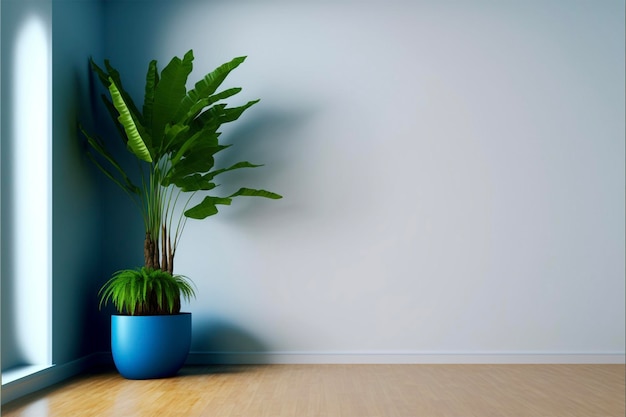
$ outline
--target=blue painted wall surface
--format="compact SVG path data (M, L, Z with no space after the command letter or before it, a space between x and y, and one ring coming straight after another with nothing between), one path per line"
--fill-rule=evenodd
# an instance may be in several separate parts
M102 272L101 265L103 253L101 233L102 215L102 197L99 175L85 156L82 139L77 136L77 121L91 128L98 122L92 118L96 98L89 79L88 59L91 55L96 59L102 59L103 49L103 14L101 2L97 0L54 0L53 5L53 243L53 360L57 364L67 362L106 348L107 338L106 330L107 317L97 311L97 290L106 277Z
M98 313L96 295L98 286L105 277L101 272L102 249L101 242L100 185L92 167L87 162L81 142L77 135L76 122L80 120L93 127L91 95L88 68L88 56L101 57L103 46L103 23L101 2L97 0L56 0L52 2L9 1L2 3L2 75L3 136L8 138L12 117L11 113L12 57L16 26L23 22L25 15L44 6L52 27L52 127L53 189L52 220L53 238L52 247L52 362L60 366L94 352L106 349L107 336L98 329L104 327L105 317ZM2 326L10 326L14 312L9 281L3 280ZM3 365L24 363L9 336L2 340ZM11 247L6 244L11 232L9 221L3 223L3 276L10 273ZM10 195L11 183L10 169L12 161L2 158L2 179L3 195ZM10 218L10 201L3 200L3 216ZM3 141L3 156L10 155L10 150L5 146L8 142Z
M191 81L238 54L250 56L226 84L245 87L239 101L261 97L262 101L223 133L226 142L241 142L218 161L225 165L236 157L267 164L263 169L225 177L224 194L239 185L265 187L284 194L283 201L238 201L207 222L189 222L177 257L177 271L196 280L199 297L186 308L194 313L193 350L299 352L624 353L624 1L450 1L288 2L154 1L110 1L105 2L105 53L119 68L140 101L146 64L155 57L162 64L193 47L196 59ZM109 260L124 255L130 246L105 251Z

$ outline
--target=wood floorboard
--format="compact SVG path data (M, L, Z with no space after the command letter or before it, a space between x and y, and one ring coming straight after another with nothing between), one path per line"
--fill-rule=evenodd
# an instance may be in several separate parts
M10 417L80 416L85 417L123 416L132 417L399 417L622 417L626 416L625 365L258 365L208 366L186 367L175 378L141 381L124 380L112 369L94 371L5 405L1 416Z

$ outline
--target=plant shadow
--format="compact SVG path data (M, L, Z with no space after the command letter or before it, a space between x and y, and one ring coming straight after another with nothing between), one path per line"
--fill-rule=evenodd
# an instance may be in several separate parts
M194 336L190 353L184 367L179 371L178 376L186 376L245 372L251 369L255 369L267 363L266 357L268 349L264 342L249 331L224 319L210 319L194 324Z
M260 188L284 195L284 189L292 180L284 175L294 170L298 155L302 155L311 144L304 136L303 126L316 116L317 109L304 108L279 109L275 108L265 109L249 116L227 131L225 135L224 145L234 145L216 157L216 166L227 167L241 161L248 161L254 164L261 164L256 168L231 171L219 177L218 182L223 194L232 193L241 187ZM226 221L239 223L249 221L256 216L250 215L264 205L261 199L245 198L238 199L236 204L223 211L221 218Z
M233 364L229 365L223 365L216 364L212 365L184 365L175 376L174 378L212 375L235 374L246 373L253 369L255 369L266 365L237 365Z

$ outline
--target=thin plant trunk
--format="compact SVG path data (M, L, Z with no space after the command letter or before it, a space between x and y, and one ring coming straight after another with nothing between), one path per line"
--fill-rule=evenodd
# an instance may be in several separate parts
M172 250L171 239L168 235L167 245L168 257L167 255L168 261L168 272L173 275L174 261L174 251Z
M153 269L153 270L160 269L168 272L173 275L174 261L174 249L172 246L171 238L168 234L165 226L163 226L161 236L161 249L157 241L153 240L151 235L148 231L145 236L144 247L144 261L146 268ZM161 258L159 262L159 257Z
M171 241L171 237L168 233L166 225L163 225L161 235L161 269L168 272L173 275L174 253L172 247Z
M162 250L161 257L161 265L162 269L168 271L169 273L168 259L167 248L166 243L168 239L166 226L164 225L162 226L161 235L161 246Z
M159 252L158 243L153 240L150 232L147 232L145 237L144 246L144 262L146 267L153 270L160 269L159 258Z

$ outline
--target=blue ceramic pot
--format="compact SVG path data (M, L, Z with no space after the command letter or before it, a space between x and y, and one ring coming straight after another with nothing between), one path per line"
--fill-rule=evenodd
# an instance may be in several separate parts
M181 313L173 315L133 316L113 315L111 323L111 345L114 362L120 374L127 379L148 379L169 377L175 375L185 362L189 351L191 340L191 313Z

